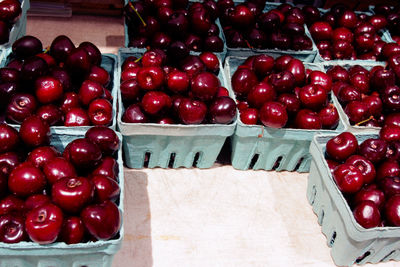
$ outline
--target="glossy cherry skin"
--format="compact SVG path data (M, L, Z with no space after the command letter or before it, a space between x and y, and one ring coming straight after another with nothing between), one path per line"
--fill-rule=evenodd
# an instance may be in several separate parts
M204 52L199 55L199 56L205 65L207 70L212 72L214 73L218 73L220 65L219 64L219 60L217 56L214 53L210 52Z
M254 59L252 66L256 74L261 78L262 78L270 74L274 66L274 58L268 55L263 55L257 55Z
M291 72L287 71L283 71L278 73L274 73L268 76L268 80L272 85L274 89L278 94L281 93L287 93L292 92L293 89L296 81L294 76Z
M363 179L365 184L369 184L373 182L376 176L376 171L374 166L373 163L366 158L362 156L358 155L351 155L346 161L346 163L354 166L359 169L363 176Z
M108 200L115 202L118 198L120 193L120 188L117 182L114 180L106 176L102 175L93 175L90 179L94 186L95 190L95 200L97 203L101 203Z
M68 213L75 214L79 213L86 205L92 201L94 194L94 188L93 184L89 179L82 177L72 177L70 178L63 178L54 183L51 188L52 202L59 206L63 211Z
M90 104L90 102L97 98L103 97L105 92L105 88L99 83L89 80L85 80L82 84L79 90L78 96L81 103L86 106Z
M60 107L61 111L65 114L69 112L72 108L79 108L80 105L79 100L79 95L73 92L66 92L63 97L61 102Z
M369 200L366 200L361 202L354 208L353 213L355 219L361 226L365 228L369 228L378 227L381 223L381 218L380 214L379 209L375 203Z
M117 181L118 179L119 168L118 165L117 161L113 158L109 156L105 156L107 157L103 157L101 161L97 167L90 173L93 175L103 175L113 179Z
M65 91L70 91L72 88L72 81L69 72L64 68L57 67L53 67L50 71L50 76L51 76L59 80L61 83L64 90Z
M6 118L15 123L20 124L22 123L24 119L28 117L34 113L38 105L36 98L33 95L25 93L16 93L11 99L7 107L7 111L6 112L7 116L8 117Z
M125 111L122 118L122 121L128 123L144 123L148 121L147 117L142 110L139 104L133 104L129 106Z
M358 142L356 138L352 133L348 132L344 132L329 140L326 145L326 152L329 156L331 158L339 162L341 162L345 160L355 153L357 151L358 147Z
M0 242L9 243L18 243L27 239L27 235L25 229L25 221L23 217L23 216L18 215L14 214L8 214L0 216Z
M202 101L191 99L185 99L187 98L183 99L179 105L178 110L179 117L184 124L199 124L203 122L205 118L207 110L207 106Z
M124 102L131 103L137 100L140 95L140 88L138 84L137 79L129 79L122 82L121 81L120 88L122 99Z
M32 56L34 57L30 57L25 60L24 61L20 72L20 76L21 76L23 80L31 82L32 81L33 81L39 77L45 75L48 71L48 66L45 60L40 57L36 56Z
M290 116L292 116L297 113L300 109L301 103L298 97L294 94L287 93L283 93L282 95L281 93L277 99L277 101L281 103L285 106L287 111Z
M29 211L38 207L44 204L52 202L49 196L47 195L39 194L35 194L30 196L25 200L25 207L27 211Z
M35 82L35 91L36 97L40 103L45 104L54 102L58 100L62 97L63 93L63 88L61 82L57 79L50 76L42 76L44 77L39 77Z
M103 86L107 86L109 84L110 80L110 75L104 68L99 66L93 65L90 70L89 75L88 73L87 79L93 81L97 82L103 85Z
M31 56L33 56L42 52L43 48L41 41L37 38L33 36L27 35L22 37L15 41L12 45L12 51L17 57L21 59L25 59Z
M213 74L209 72L201 72L194 76L191 81L191 90L194 96L198 98L203 101L208 101L212 100L215 96L217 92L220 85L220 83L217 77Z
M261 108L262 105L266 102L270 101L274 101L277 95L271 84L264 82L260 82L251 89L250 90L247 96L248 103L253 107L256 108Z
M381 139L386 141L389 142L396 141L400 141L400 126L399 126L391 124L389 125L384 125L381 129L379 134Z
M24 162L17 166L11 173L9 177L8 184L9 190L19 197L26 197L32 194L38 193L42 191L45 187L47 183L44 175L39 168L35 167L32 163L28 162Z
M326 92L330 92L332 85L332 81L331 77L327 74L321 71L314 70L308 75L308 79L312 85L313 84L319 85L324 88Z
M396 226L400 226L400 195L395 195L390 198L387 201L385 205L385 210L384 208L386 219L389 225Z
M63 222L63 214L61 209L55 205L50 203L48 203L34 209L27 213L25 223L25 227L30 239L35 242L41 244L49 244L55 242L61 230Z
M38 116L30 116L23 121L20 128L19 133L21 140L27 145L32 147L41 146L45 145L49 143L50 133L50 129L49 125Z
M378 184L379 188L383 191L384 194L386 199L387 199L394 195L399 194L400 194L400 178L396 176L394 177L387 177L380 179L379 178Z
M76 126L89 126L91 121L86 111L83 109L79 107L74 107L70 109L69 110L65 115L65 118L64 125L69 127Z
M142 67L139 71L137 75L137 78L139 86L144 90L155 90L159 88L163 84L164 80L164 75L165 77L163 70L159 67Z
M141 67L137 66L133 67L128 67L122 71L121 76L121 81L125 81L128 80L133 79L137 80L137 75L138 73L141 69Z
M167 88L173 92L176 93L181 93L187 91L189 86L189 79L188 75L184 72L178 70L174 70L168 74L166 78L167 82Z
M44 164L43 168L43 172L49 184L53 184L59 180L64 178L68 178L78 176L74 167L69 161L62 157L55 157Z
M87 53L89 57L91 64L99 66L100 65L102 60L100 51L97 47L97 46L90 42L86 41L81 43L80 43L78 47L81 48L83 48Z
M362 142L359 147L359 153L375 164L383 160L384 159L387 148L387 144L385 141L378 138L369 138Z
M362 100L363 103L366 104L368 111L368 113L372 115L373 116L378 116L382 114L383 106L383 104L381 98L380 99L379 95L371 95L364 97Z
M368 200L374 202L376 206L380 209L384 206L385 202L385 194L378 188L376 184L370 184L372 185L365 186L355 195L352 201L354 206L364 201Z
M52 104L48 104L40 107L37 109L36 114L38 116L50 126L59 125L62 123L63 119L63 114L61 110L57 106Z
M355 100L357 101L352 101L347 104L345 108L345 112L349 118L349 121L353 124L359 123L360 122L366 119L370 116L368 109L368 107L364 102Z
M322 123L320 118L317 113L311 110L307 109L301 109L296 115L294 125L295 123L295 127L302 129L321 129L322 127Z
M264 126L270 127L273 128L281 128L285 126L288 120L288 115L286 109L284 105L278 102L270 101L271 102L267 102L260 108L259 112L259 116L260 120Z
M12 127L7 124L1 122L0 127L0 153L2 153L10 151L15 150L18 144L19 144L19 140L18 131Z
M100 149L104 155L111 155L115 153L120 147L120 141L115 131L107 127L103 126L98 126L90 128L85 134L86 139L87 138L97 145Z
M235 119L236 115L236 104L233 99L227 96L223 96L221 97L217 97L209 106L208 113L210 120L211 123L225 124L229 124L230 123Z
M1 84L0 85L0 104L2 107L6 107L10 101L13 95L14 96L16 94L19 88L18 84L15 82L5 82Z
M330 40L332 35L332 27L326 22L315 22L310 28L310 32L315 41L324 40Z
M58 152L56 148L52 146L44 146L33 149L29 154L28 153L27 161L31 162L34 165L39 168L41 168L48 162L54 158L60 156L60 152Z
M339 189L344 193L355 193L359 191L363 185L364 179L363 181L363 176L360 170L356 167L352 165L345 163L340 165L335 169L333 173L333 177Z
M322 124L322 128L327 129L335 129L337 126L339 122L339 116L338 112L336 108L333 104L329 104L318 112L318 117L319 115Z
M72 163L79 168L91 168L96 166L99 162L102 156L100 148L93 142L86 138L80 138L71 142L70 145L69 155Z
M53 40L51 44L49 53L59 62L65 62L68 56L75 47L71 40L67 36L63 35L59 35Z
M16 213L23 214L25 211L25 204L23 200L14 196L15 195L9 195L4 198L0 200L0 215L3 215L12 213Z
M302 104L305 108L308 108L314 110L319 110L324 106L326 105L327 99L327 93L326 91L322 86L318 85L307 85L303 87L302 87L299 92L299 98Z
M377 170L376 179L378 180L382 179L386 177L395 177L400 176L400 166L397 161L393 160L385 160L377 167L376 172Z
M67 244L73 244L80 243L83 241L85 234L86 231L83 222L81 218L76 216L70 216L64 220L64 222L59 236L59 240L66 243Z
M13 169L21 163L21 160L19 155L15 152L7 152L0 154L0 177L8 178L9 175ZM0 186L1 188L3 187L1 186ZM7 178L6 181L7 183Z
M253 125L257 124L259 116L258 114L258 110L254 108L246 108L240 111L240 119L244 124Z
M241 68L236 70L232 77L232 88L235 93L239 95L246 95L257 83L258 85L258 79L255 73L251 70L247 68Z
M83 47L77 47L79 48L74 48L68 55L66 60L65 63L66 68L74 75L79 76L85 76L89 73L92 63L91 64L91 59L89 55Z
M141 103L142 108L147 114L154 115L160 114L163 110L167 109L172 106L172 101L169 96L165 93L160 91L148 91L143 97Z
M118 207L114 203L107 201L100 204L96 204L90 205L83 209L81 213L81 217L84 224L89 233L99 240L107 240L115 236L118 232L120 228L121 224L121 213Z
M341 66L337 65L335 66L334 66L327 71L327 74L332 78L332 82L340 81L347 82L349 81L349 75L346 69L345 69Z
M185 72L186 72L190 79L196 75L198 73L206 70L206 67L202 60L201 60L199 56L190 55L188 56L182 60L181 60L179 65L181 66L180 69Z
M94 125L110 125L112 121L113 117L113 115L112 104L107 99L95 99L89 104L88 111L88 115L90 119L91 124Z
M394 85L395 86L388 86L382 90L381 94L381 98L384 105L386 109L392 112L396 112L400 111L400 89L399 87Z

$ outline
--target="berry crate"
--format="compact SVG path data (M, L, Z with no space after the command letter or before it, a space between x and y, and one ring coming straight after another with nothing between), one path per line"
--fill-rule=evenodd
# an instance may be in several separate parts
M107 241L102 241L73 244L69 245L63 242L58 242L46 245L42 245L32 242L23 242L12 244L0 243L0 267L42 267L59 266L66 267L68 266L107 267L111 266L113 258L121 246L124 233L123 225L116 237ZM79 133L67 130L56 134L52 134L51 141L51 145L54 145L58 150L63 151L66 145L75 139L84 137L84 132ZM119 149L117 157L119 172L118 178L121 191L117 204L122 213L124 209L123 205L124 201L124 178L122 156L122 149ZM121 143L122 139L121 134L117 133Z
M236 169L244 170L248 169L252 169L256 170L260 169L267 170L308 172L310 167L311 157L309 153L309 149L310 143L314 135L320 133L338 133L345 130L345 124L341 116L336 130L307 130L287 128L278 129L266 127L262 125L247 125L242 122L239 115L237 121L237 126L234 134L231 139L232 143L232 166ZM228 56L225 61L225 72L228 79L229 90L232 91L231 84L231 77L238 67L247 58ZM304 63L305 67L309 69L323 71L322 65L314 63ZM275 54L267 54L275 58L280 55Z
M224 35L223 34L223 30L219 20L219 18L218 17L215 21L215 23L217 26L219 30L219 36L223 42L224 44L223 51L221 52L213 52L218 55L219 55L222 61L224 60L226 55L227 55L227 48ZM127 49L129 46L129 34L128 27L124 20L124 45ZM189 0L189 5L193 3L199 2L201 3L204 1L200 0ZM124 0L124 5L128 4L128 3L133 1L129 0ZM138 48L133 48L136 49Z
M297 51L293 50L266 49L246 48L231 48L227 45L227 52L226 56L236 56L247 57L251 55L258 54L263 54L276 55L275 57L286 54L290 55L303 61L304 62L314 62L315 58L317 54L318 50L312 38L307 26L304 23L305 32L306 36L310 38L312 42L312 50L301 50ZM266 2L263 12L270 11L268 10L276 9L281 3L270 2ZM245 0L234 0L235 5L240 4L245 2ZM226 42L225 34L223 37L224 42Z
M321 226L322 232L326 236L328 247L331 247L331 255L336 265L345 266L357 264L385 262L391 260L400 260L400 227L379 227L366 229L359 225L355 220L351 210L342 194L334 181L324 156L326 143L330 139L336 135L318 135L313 138L310 148L312 159L307 188L307 197L309 202L312 206L314 212L318 217L318 222ZM355 135L359 142L361 142L369 138L378 138L378 131L371 131L362 132Z
M102 54L102 60L101 65L110 75L110 82L106 88L110 90L113 99L112 104L112 108L113 112L111 125L107 126L115 131L116 127L117 105L118 88L116 83L117 75L117 56L113 54ZM67 131L85 132L93 126L80 126L76 127L56 126L50 126L52 134L59 134L63 132L67 129L69 130ZM0 64L1 67L5 67L9 59L10 61L10 56L12 52L11 48L6 49L6 55ZM15 124L9 124L17 128L20 126Z
M363 67L369 71L370 70L374 67L376 66L380 66L384 67L386 66L386 62L379 62L371 61L367 62L363 61L341 60L343 61L325 61L323 64L325 72L327 71L333 67L338 65L348 70L351 66L359 65ZM339 101L336 96L332 93L332 99L340 115L343 119L346 129L351 130L349 131L355 132L362 131L367 129L372 130L376 130L380 128L381 127L371 127L352 125L351 124L348 117Z
M122 122L122 115L125 109L122 103L121 95L119 89L118 102L118 128L123 136L124 161L129 168L157 167L168 168L186 167L211 168L221 150L226 138L233 134L236 124L236 120L230 124L226 125L222 124L209 124L189 125L177 124L163 125L155 123L128 123ZM127 57L132 56L140 57L143 53L143 49L139 49L120 48L118 55L118 69L121 70L122 63ZM221 86L228 88L225 75L220 60L220 70L218 77L221 82ZM229 96L234 97L232 91ZM115 80L119 83L119 78Z

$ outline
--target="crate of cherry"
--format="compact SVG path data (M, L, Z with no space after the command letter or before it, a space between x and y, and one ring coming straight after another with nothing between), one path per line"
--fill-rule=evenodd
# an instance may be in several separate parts
M344 132L338 135L316 135L310 147L312 159L307 189L307 198L317 216L323 232L327 239L327 244L331 249L331 255L335 263L340 266L346 266L354 264L375 263L393 260L400 260L399 248L400 227L400 168L399 161L400 127L395 124L386 124L380 131L372 130L358 133Z
M231 93L227 89L226 79L222 69L220 58L211 52L204 52L198 55L188 55L181 59L168 57L162 50L156 49L140 53L135 52L129 49L120 49L118 59L121 76L118 121L118 127L124 138L123 145L126 165L131 168L155 167L170 168L187 167L210 168L214 163L227 137L232 135L236 125L236 104Z
M386 20L387 23L386 26L387 31L386 32L387 38L389 42L394 42L399 43L400 41L400 31L398 25L399 25L400 17L400 9L398 5L396 6L392 6L385 4L378 4L375 6L369 6L369 10L382 20Z
M148 1L144 0L134 1L125 0L124 12L125 24L125 47L140 48L144 48L148 47L162 49L170 53L180 53L181 50L199 52L208 51L220 54L223 61L226 54L226 45L223 38L222 28L219 21L217 4L213 0L197 1L179 0L175 1Z
M0 49L4 51L8 47L16 40L21 37L25 35L26 31L27 11L30 7L30 0L8 0L0 2Z
M236 56L248 56L255 53L284 54L289 54L305 62L313 62L317 53L317 48L313 42L305 22L308 18L308 14L304 13L302 9L288 4L281 4L262 1L245 0L243 1L218 1L217 5L219 9L221 23L224 31L224 35L227 45L227 55Z
M87 132L78 133L71 131L66 131L61 134L51 134L49 126L35 114L26 119L18 130L5 123L0 123L0 250L1 266L31 267L36 266L111 266L114 254L121 248L123 233L122 222L124 182L121 143L123 137L110 128L102 126L91 127Z
M0 69L0 119L14 125L20 125L30 114L36 114L49 124L53 132L57 133L70 126L70 131L85 131L96 125L106 126L116 129L117 89L114 85L117 71L117 56L110 54L101 54L98 48L91 42L83 42L76 47L67 36L61 35L54 39L47 50L43 50L43 43L34 36L25 36L17 40L7 51L7 57L4 63L4 67Z
M284 55L276 58L266 54L252 56L247 58L228 56L225 61L225 71L228 78L228 83L235 95L239 111L237 126L232 141L232 167L243 170L247 169L282 170L304 172L309 172L311 158L309 154L309 146L313 136L318 133L340 132L345 129L344 124L330 98L331 82L330 77L324 72L321 65L313 63L304 63L288 55Z
M354 11L342 4L338 4L327 10L309 7L310 11L313 15L313 19L307 22L312 38L318 48L318 52L314 62L322 62L334 60L345 60L380 61L386 60L382 54L382 49L386 42L389 42L387 31L385 29L387 22L385 18L368 12L362 12Z

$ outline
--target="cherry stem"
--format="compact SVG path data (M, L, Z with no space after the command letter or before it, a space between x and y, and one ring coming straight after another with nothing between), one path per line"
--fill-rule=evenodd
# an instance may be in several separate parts
M135 63L139 62L142 58L144 56L142 56L134 61Z
M246 44L247 44L248 48L253 49L254 47L253 48L247 40L245 40Z
M129 5L132 9L137 15L141 21L143 25L144 26L146 27L147 26L145 22L137 10L133 5L132 2L129 2Z
M48 53L50 49L49 45L48 47L45 48L43 52L44 53Z
M359 126L360 126L360 125L369 121L373 119L374 117L371 115L369 118L359 122L354 125Z

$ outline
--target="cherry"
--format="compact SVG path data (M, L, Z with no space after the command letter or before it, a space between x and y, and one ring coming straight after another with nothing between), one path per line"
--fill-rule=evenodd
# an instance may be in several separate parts
M318 113L318 115L322 124L322 128L327 129L335 129L337 126L339 122L339 116L338 112L336 108L333 104L330 104L325 107L321 109Z
M248 93L247 98L248 102L252 107L259 108L266 102L270 101L274 101L276 97L276 93L271 84L264 82L260 82L251 89Z
M326 152L330 158L331 158L339 162L341 162L345 160L355 153L357 151L358 147L358 142L356 138L352 133L348 132L344 132L329 140L326 145Z
M201 72L194 76L191 81L191 90L194 96L199 98L200 100L205 101L209 101L213 99L217 92L220 85L220 83L217 77L213 74L209 72Z
M321 110L322 107L326 105L327 99L327 92L322 86L318 85L307 85L303 87L302 87L299 92L299 98L302 104L305 108L308 108L314 110Z
M85 228L83 222L81 218L76 216L70 216L65 219L60 233L59 235L59 239L67 244L73 244L80 243L82 242L85 235Z
M258 110L254 108L246 108L240 111L240 119L244 124L253 125L257 124L259 115L258 114Z
M387 124L382 127L379 133L381 139L388 142L396 141L400 141L400 126L399 126L392 124Z
M394 85L392 86L388 86L382 91L381 96L382 101L386 109L387 109L392 112L396 112L400 111L400 89L398 86Z
M93 199L94 193L94 188L93 184L89 179L82 177L72 177L70 178L63 178L57 181L52 185L51 192L52 198L52 202L59 206L64 212L71 213L78 213Z
M285 126L288 120L288 115L286 109L284 105L278 102L270 101L271 102L267 102L260 108L259 113L260 120L263 124L265 126L273 128L281 128Z
M8 177L12 170L21 163L20 160L20 156L15 152L8 152L0 154L0 177L2 177L0 183L0 188L3 188L3 177L6 178ZM7 179L6 180L5 178L6 182L7 184ZM4 191L5 190L0 190L0 191Z
M69 127L76 126L89 126L90 124L90 119L86 111L83 109L79 107L72 107L74 108L70 108L68 112L66 113L65 118L64 125Z
M121 81L124 81L133 79L137 80L137 75L138 73L141 69L141 67L137 66L133 67L129 67L124 69L121 74Z
M58 35L52 42L50 46L50 52L49 50L50 55L54 57L55 58L57 62L65 62L68 56L75 47L72 41L67 36L63 35Z
M33 36L27 35L22 37L15 41L12 45L12 51L18 58L23 59L33 56L42 52L43 48L41 41L37 38Z
M52 67L50 71L50 76L51 76L59 80L61 83L64 90L65 91L70 91L72 87L72 81L70 75L66 69L58 67Z
M329 23L321 21L318 21L311 25L310 30L310 32L314 40L318 41L323 40L330 40L332 35L332 28L330 24L329 26Z
M49 196L41 194L33 194L35 195L30 195L25 201L25 207L27 211L29 211L43 205L51 202L51 200Z
M372 184L365 186L354 196L353 200L353 204L356 205L364 201L368 200L374 202L377 207L378 207L380 211L383 207L385 203L385 194L378 188L376 184Z
M327 74L332 78L332 82L340 81L344 82L348 82L349 80L349 75L346 69L341 66L337 65L335 66L334 66L327 71Z
M297 128L304 129L321 129L322 127L322 123L318 114L318 113L308 109L301 109L297 114L295 118L295 125Z
M196 75L198 73L206 70L206 67L202 60L201 60L199 56L190 55L188 56L182 60L181 60L179 64L181 67L180 69L185 72L186 72L190 79Z
M81 48L83 48L87 53L89 57L91 64L99 66L101 63L102 59L100 50L97 47L97 46L90 42L86 41L81 43L80 43L78 47Z
M29 146L34 147L45 145L49 143L50 133L50 128L48 124L39 117L34 115L27 118L23 121L20 128L19 133L21 139L25 144Z
M390 160L385 160L378 166L377 170L376 179L379 180L386 177L393 177L400 176L400 165L396 162L398 161Z
M332 41L335 42L340 41L338 40L344 41L353 42L354 36L350 29L345 27L339 27L335 29L334 29L332 33Z
M203 62L206 67L207 70L214 73L218 73L220 67L218 58L214 53L210 52L204 52L199 55L200 58Z
M25 227L28 234L31 240L37 243L42 244L48 244L54 242L57 238L61 230L63 222L63 214L60 208L53 204L48 203L34 209L27 213L25 223Z
M19 215L13 214L8 214L0 216L0 241L6 243L18 243L27 239L27 235L25 229L25 222L23 217Z
M330 92L332 85L332 80L330 76L321 71L314 70L309 73L308 78L309 82L310 80L310 84L323 86L322 87L325 89L326 92Z
M358 123L366 119L370 116L368 109L368 107L364 102L355 100L357 101L352 101L346 105L345 109L345 113L348 115L349 119L352 124Z
M169 96L165 93L160 91L148 91L143 97L141 102L141 106L142 108L147 114L154 115L160 114L163 110L167 109L172 106L172 101Z
M345 163L340 165L335 169L333 173L333 177L339 189L344 193L354 193L358 192L361 188L364 182L363 177L363 175L360 170L356 167L347 163Z
M236 70L234 74L232 76L232 88L235 93L239 95L246 95L257 83L258 85L258 80L256 75L252 70L245 68L241 68Z
M117 206L113 203L109 201L106 201L100 204L95 204L85 207L81 213L81 217L84 224L89 233L99 240L107 240L115 236L118 232L120 228L121 224L121 213Z
M94 175L102 175L106 176L115 180L118 180L118 172L119 174L118 164L115 159L109 156L105 156L107 157L103 157L101 161L94 171L93 169L91 174Z
M58 125L62 123L63 119L63 114L61 110L56 106L52 104L48 104L40 107L37 109L36 114L38 116L50 126Z
M366 104L368 111L368 113L372 115L373 116L378 116L382 114L383 104L381 98L377 95L371 95L364 97L362 100L363 103Z
M91 62L91 58L84 47L73 48L72 50L68 55L66 60L65 63L66 68L74 75L80 76L84 76L88 74L90 70L92 64Z
M34 113L36 109L38 104L36 99L33 95L25 93L16 93L11 99L7 107L6 116L7 114L7 119L18 124L21 124L24 120L25 119Z
M399 194L400 194L400 178L396 176L394 177L387 177L380 179L379 178L378 185L379 187L383 192L386 198L387 199L394 195Z
M361 226L365 228L369 228L378 227L381 223L381 218L380 214L379 209L375 203L369 200L366 200L361 202L354 208L353 213L355 219Z
M175 93L181 93L187 91L189 86L189 79L188 75L184 72L178 70L174 70L168 74L166 78L167 80L167 85L168 89Z
M33 150L28 154L27 161L31 162L35 167L41 168L47 163L54 158L58 156L60 156L60 154L56 149L55 147L51 146L41 146L43 147L38 147Z
M6 124L2 123L0 125L0 153L11 151L16 149L18 144L19 144L19 138L17 130L16 130L12 127Z
M39 102L43 104L55 102L61 98L63 94L63 90L61 82L57 79L50 76L42 76L44 77L39 77L35 82L35 93L37 98Z
M99 98L103 96L105 92L105 88L99 83L89 80L85 80L82 84L79 90L78 96L81 103L86 106L90 104L90 102L97 98Z
M235 118L236 116L236 104L233 99L227 96L221 96L223 97L218 97L210 104L208 114L209 112L210 122L213 123L224 124L228 124L232 122Z
M337 95L340 102L346 104L352 101L361 100L361 93L354 87L350 85L344 85L340 90Z
M96 65L92 65L92 66L89 73L87 77L87 79L92 81L97 82L103 85L103 86L107 86L109 84L110 80L110 74L102 67Z
M69 112L72 108L79 108L80 104L79 103L79 95L73 92L66 92L63 97L60 107L61 111L65 114Z
M84 138L80 138L75 140L70 143L70 149L67 153L67 157L69 156L73 164L78 168L91 168L96 166L99 162L101 158L102 154L100 148L94 143L88 139Z
M18 198L13 195L9 195L0 200L0 215L4 215L14 213L24 214L25 212L25 203L22 199Z
M363 179L365 184L369 184L373 182L376 176L376 171L374 166L373 163L366 158L362 156L358 155L352 155L344 162L346 163L354 166L358 168L362 174L363 175Z
M260 77L264 77L271 73L272 69L273 71L274 63L274 58L268 55L263 54L261 55L257 55L254 59L253 64L253 68L256 74Z
M254 16L250 10L245 5L241 4L235 6L233 10L229 15L229 18L231 23L235 28L240 29L245 29L249 27L253 24L255 19Z
M148 121L148 120L146 116L138 104L133 104L129 106L125 111L122 118L122 121L128 123L144 123Z
M137 79L130 79L123 81L120 85L121 96L122 96L123 101L130 102L136 101L140 94L140 89L138 84Z
M67 178L74 177L77 175L76 171L74 167L69 161L62 157L55 157L46 162L43 167L43 172L49 184L53 184L57 181L63 178Z
M17 166L11 173L8 180L8 184L9 190L17 196L22 197L26 197L32 194L41 192L45 188L46 184L46 179L42 172L30 162L25 162Z
M90 121L93 125L110 125L112 121L113 117L113 115L112 104L106 99L94 99L89 105L88 110L88 114Z
M189 99L182 99L180 105L179 103L178 112L179 116L181 120L184 124L198 124L202 123L206 115L207 110L207 106L203 102L199 100Z
M93 175L91 178L91 182L93 183L95 190L95 199L97 203L101 203L108 200L115 202L118 198L120 193L120 189L118 183L114 180L106 176L102 175Z
M385 211L386 219L389 224L393 226L400 226L400 195L395 195L388 199L385 205Z
M159 67L142 67L139 71L137 75L137 78L139 86L144 90L155 90L157 89L163 84L164 80L164 74L163 70Z
M111 129L104 126L98 126L90 128L85 134L86 139L87 138L98 146L101 150L104 155L111 155L115 153L120 147L120 141L116 133Z

